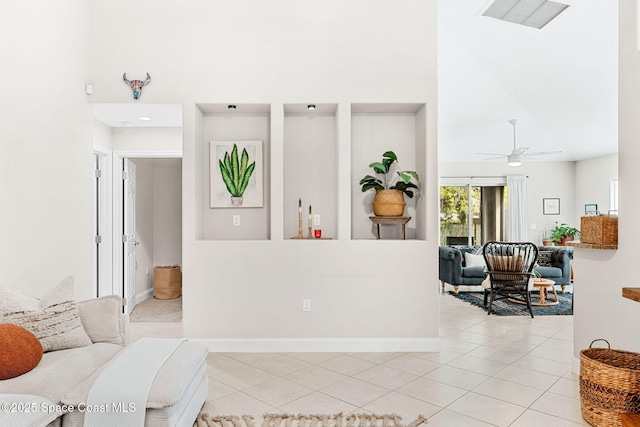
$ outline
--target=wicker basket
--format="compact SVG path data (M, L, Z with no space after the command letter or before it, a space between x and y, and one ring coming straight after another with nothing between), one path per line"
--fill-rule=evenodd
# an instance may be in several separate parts
M181 266L176 265L174 266L154 266L154 298L164 300L177 298L181 296L182 282Z
M376 193L373 204L373 211L376 216L403 216L406 204L404 201L404 193L400 190L377 190Z
M580 352L580 392L582 416L590 425L600 427L621 427L621 413L640 413L640 354L621 350L612 350L607 340L604 340L609 348L592 348L593 344L598 340L594 340L588 348Z
M581 226L580 230L581 242L586 243L605 244L618 245L618 216L600 215L597 216L585 216L581 217Z

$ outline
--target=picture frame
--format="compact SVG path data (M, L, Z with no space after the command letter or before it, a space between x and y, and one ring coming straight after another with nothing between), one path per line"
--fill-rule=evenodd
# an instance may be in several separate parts
M209 183L210 187L210 208L258 208L263 207L263 169L262 140L227 141L210 141Z
M585 215L588 216L593 216L597 215L598 209L598 205L596 204L585 204Z
M543 215L559 215L560 213L560 199L558 198L543 198Z

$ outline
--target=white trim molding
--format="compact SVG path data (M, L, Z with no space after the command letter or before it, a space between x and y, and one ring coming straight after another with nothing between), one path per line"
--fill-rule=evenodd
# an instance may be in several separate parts
M422 352L440 352L440 338L295 338L251 339L234 338L224 339L189 339L189 340L201 343L207 347L210 352L286 352Z

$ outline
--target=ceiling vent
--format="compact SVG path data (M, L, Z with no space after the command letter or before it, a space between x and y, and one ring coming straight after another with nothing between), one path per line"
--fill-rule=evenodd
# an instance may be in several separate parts
M509 22L527 26L532 28L541 29L568 7L568 5L552 1L542 0L495 0L482 15Z

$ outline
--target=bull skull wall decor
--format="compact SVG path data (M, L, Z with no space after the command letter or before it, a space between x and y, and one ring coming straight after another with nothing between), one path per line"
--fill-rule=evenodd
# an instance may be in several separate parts
M142 87L150 83L151 78L148 72L145 81L139 80L128 80L126 76L126 71L123 75L123 79L126 84L130 86L133 91L133 96L136 101L139 98L141 94Z

